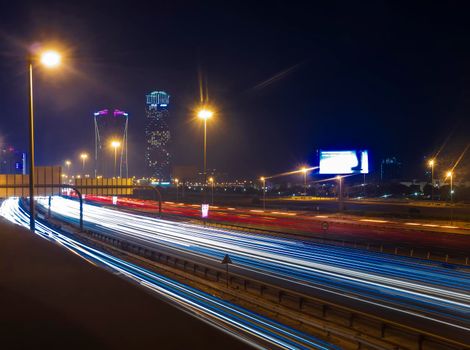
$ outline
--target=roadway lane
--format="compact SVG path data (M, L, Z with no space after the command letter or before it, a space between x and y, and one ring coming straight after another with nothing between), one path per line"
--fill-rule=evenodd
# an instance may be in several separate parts
M352 240L366 240L371 243L394 243L400 245L407 244L416 247L426 247L434 249L438 247L443 250L452 250L463 252L470 250L470 230L447 224L439 224L426 222L408 221L396 221L390 219L344 218L331 217L327 215L312 215L311 213L276 210L248 209L228 207L212 206L209 214L210 220L245 225L251 225L268 229L279 230L281 229L287 233L300 233L304 235L311 233L326 238ZM200 205L170 202L164 202L163 212L169 214L200 218ZM156 202L148 200L143 200L120 197L116 200L118 206L128 207L139 210L152 212L157 210ZM86 196L87 200L103 204L112 204L112 197L100 196ZM322 222L329 222L329 227L327 231L322 230Z
M254 347L261 348L292 349L339 349L333 345L254 313L206 293L110 255L90 247L66 235L37 221L36 233L49 240L54 241L71 251L94 263L108 268L113 271L117 272L147 288L175 305L244 341ZM29 227L29 214L20 207L18 199L8 199L1 204L0 214L9 220L25 227ZM59 202L55 198L54 202Z
M228 251L235 263L234 270L244 274L261 274L270 279L313 295L334 294L336 300L347 300L349 305L356 307L360 304L366 305L377 314L386 313L387 317L394 317L395 321L449 337L466 344L470 334L470 279L468 273L444 268L436 263L345 248L233 231L208 228L187 224L155 219L85 204L84 219L87 227L92 230L151 247L164 247L219 261ZM78 222L78 202L54 196L51 211L69 221ZM48 201L44 199L38 202L45 207Z

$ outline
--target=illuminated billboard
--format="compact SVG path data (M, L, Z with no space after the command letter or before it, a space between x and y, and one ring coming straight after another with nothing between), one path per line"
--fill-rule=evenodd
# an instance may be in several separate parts
M319 174L365 174L369 173L368 150L352 150L328 151L320 150L319 169Z

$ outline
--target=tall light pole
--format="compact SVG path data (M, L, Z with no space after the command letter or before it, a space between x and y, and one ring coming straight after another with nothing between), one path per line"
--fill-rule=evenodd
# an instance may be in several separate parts
M213 116L213 112L207 109L204 108L198 111L198 117L204 121L204 133L203 154L203 166L204 186L208 185L207 184L207 151L206 153L207 147L207 120L211 118ZM206 191L204 189L204 200Z
M88 157L88 154L86 153L82 153L80 156L80 157L82 161L82 170L84 176L85 174L85 163Z
M61 58L60 54L55 51L49 50L43 52L38 56L31 54L28 55L29 85L29 158L29 188L30 222L30 228L33 232L35 229L35 207L34 198L35 176L35 165L34 128L33 85L33 65L38 58L40 58L40 62L44 67L52 68L60 64Z
M450 201L453 202L453 173L452 171L448 171L447 173L447 177L451 178L450 179Z
M214 179L215 178L211 177L210 176L209 181L211 184L211 203L213 206L214 202Z
M176 179L175 177L174 182L176 186L176 201L178 201L178 185L179 181L177 177Z
M366 173L364 173L363 176L363 196L365 199L366 195Z
M65 163L65 164L67 167L67 171L69 176L71 176L70 172L70 168L71 164L72 164L70 160L66 160Z
M121 145L122 144L118 141L114 140L115 141L111 141L111 147L115 148L114 149L114 177L117 177L116 171L117 165L117 150Z
M303 174L304 180L304 195L307 196L307 168L303 167L302 166L301 170Z
M432 187L431 200L434 200L434 168L435 160L433 159L431 159L428 163L431 168L431 181Z
M342 200L343 202L342 193L342 176L337 175L339 176L335 177L337 178L339 186L338 198L339 204L339 211L342 211L343 209L343 205Z
M266 205L266 181L265 177L261 177L260 179L262 182L263 198L263 210L267 209L266 208L265 203Z

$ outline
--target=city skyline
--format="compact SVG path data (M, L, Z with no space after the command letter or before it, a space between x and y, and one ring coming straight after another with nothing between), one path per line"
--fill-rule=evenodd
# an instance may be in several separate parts
M470 41L469 4L412 1L254 2L111 2L20 0L0 3L0 287L2 347L24 349L240 349L345 350L372 349L470 350Z
M328 24L328 5L318 6L312 21L294 9L282 9L275 5L268 9L272 17L260 18L265 27L272 30L265 36L256 29L258 25L240 7L229 11L219 8L169 6L167 10L174 20L161 27L160 41L165 51L154 49L146 41L152 30L145 27L146 20L137 20L132 32L120 28L119 44L100 51L94 47L106 47L106 42L93 34L95 24L100 23L98 32L115 37L105 17L96 22L96 15L85 4L82 10L70 5L70 11L60 11L65 5L40 8L13 5L3 11L2 30L6 32L15 27L8 18L18 16L26 21L34 14L35 19L29 29L20 30L0 43L1 52L9 53L0 64L3 79L12 83L0 87L5 116L0 125L2 131L18 148L26 149L26 140L18 130L27 112L21 96L25 88L21 69L10 71L10 67L20 67L22 45L51 36L67 46L70 69L54 77L38 76L38 130L48 130L59 124L71 130L83 124L82 120L95 111L97 106L119 106L136 117L142 113L142 95L159 85L174 95L170 128L173 132L173 161L177 164L199 164L197 150L201 141L198 126L190 123L199 95L198 71L203 70L211 100L220 110L220 118L210 125L209 145L212 149L209 161L214 166L236 176L253 176L281 171L295 164L311 162L316 148L366 148L374 151L374 159L399 156L413 175L421 172L424 157L433 155L448 138L443 154L447 152L451 163L457 159L465 144L469 127L467 105L460 72L465 70L468 53L458 40L445 42L439 39L440 32L432 28L431 23L440 16L445 23L444 33L457 38L458 29L451 23L459 23L459 14L429 5L424 12L416 14L417 9L409 9L417 19L416 23L399 21L401 12L393 8L387 9L377 4L367 11L375 11L377 17L371 17L354 6L339 14L343 24ZM81 149L92 153L92 133L84 128L81 132L37 138L39 164L59 163ZM129 129L129 158L131 169L139 168L136 144L145 122L134 118ZM205 40L189 30L194 22L194 18L213 18L219 28L216 32L207 20L199 27ZM363 32L366 24L376 28L377 36L386 36L391 44L385 48L373 35ZM82 14L90 27L85 28L65 14L74 11ZM125 13L132 19L136 14L124 3L116 6L118 19ZM253 33L245 41L238 40L238 27ZM422 33L436 39L436 45L418 41ZM335 31L335 25L344 30L350 28L350 39ZM393 47L404 44L408 54L395 53ZM354 26L349 16L355 16L365 24ZM325 32L323 40L314 36L318 27ZM229 45L214 49L223 37ZM47 18L61 12L54 23L48 23ZM183 27L177 33L170 30L177 23ZM285 17L279 29L275 19ZM240 171L238 163L247 164L247 169ZM36 27L41 34L37 37L32 34ZM65 146L55 148L55 139ZM460 56L451 55L452 50L461 52ZM380 81L387 81L387 88L380 86ZM442 84L452 88L438 90ZM231 21L238 24L231 27L226 25ZM254 11L261 11L262 6L255 6ZM67 90L72 98L63 95ZM196 15L186 18L191 11ZM278 47L291 47L283 51Z

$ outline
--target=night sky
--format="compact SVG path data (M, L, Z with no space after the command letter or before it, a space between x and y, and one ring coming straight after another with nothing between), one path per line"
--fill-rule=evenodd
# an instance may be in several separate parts
M25 58L28 46L35 42L58 42L67 53L63 67L55 71L36 70L35 89L37 143L37 161L40 165L61 163L67 158L78 161L78 154L85 150L91 153L94 146L93 112L105 108L117 108L130 113L130 167L138 174L143 164L143 151L145 94L154 90L165 90L171 95L170 123L173 139L173 165L200 165L202 161L202 127L193 115L199 99L198 74L199 70L207 81L210 101L218 110L209 127L208 166L235 176L256 176L291 170L303 163L315 163L315 150L319 148L368 148L376 163L385 156L396 156L404 162L411 177L423 172L424 157L434 154L448 140L440 154L443 158L440 164L446 167L456 160L470 139L470 26L468 19L469 8L442 2L341 2L327 1L316 5L284 1L233 3L226 2L120 1L81 2L3 1L0 6L0 139L21 149L27 148L27 79ZM460 167L463 175L468 154Z

